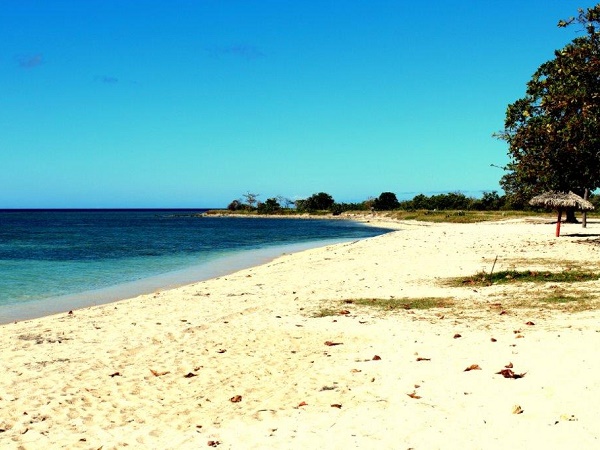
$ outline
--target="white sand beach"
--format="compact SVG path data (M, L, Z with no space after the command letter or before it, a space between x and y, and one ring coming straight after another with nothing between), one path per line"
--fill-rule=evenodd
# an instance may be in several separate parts
M284 255L264 265L203 282L114 303L0 326L0 449L163 449L232 448L412 449L600 448L600 433L597 422L600 400L600 314L599 305L600 280L561 287L558 283L448 287L444 279L492 270L524 269L557 271L579 266L600 271L600 246L588 241L600 239L600 223L592 221L585 230L579 225L564 225L559 239L550 220L523 219L476 224L393 223L398 231L370 239ZM387 311L351 303L358 298L417 299L433 297L452 303L442 308ZM571 288L581 300L554 306L542 300L550 293ZM506 378L497 372L509 368L520 378Z

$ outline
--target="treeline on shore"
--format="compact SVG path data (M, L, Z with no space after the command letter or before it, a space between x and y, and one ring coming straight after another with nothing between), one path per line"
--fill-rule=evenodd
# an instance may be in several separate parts
M480 211L537 210L528 204L511 202L504 195L500 195L495 191L483 193L481 198L470 197L458 192L430 195L419 194L409 200L399 201L393 192L383 192L377 197L373 197L361 202L355 203L336 202L330 194L323 192L316 193L305 199L292 200L282 196L267 198L264 202L258 199L260 195L248 192L239 199L233 200L226 209L236 212L255 212L259 214L274 214L290 212L303 213L327 212L337 215L347 211L390 211L397 210L414 211L418 210L441 211L447 210L472 211ZM596 207L600 206L600 196L593 196L589 199Z

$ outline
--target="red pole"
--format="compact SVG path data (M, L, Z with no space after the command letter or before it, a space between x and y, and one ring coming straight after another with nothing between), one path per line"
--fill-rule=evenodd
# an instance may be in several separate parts
M556 237L559 237L560 235L560 230L562 213L562 209L559 209L558 212L558 216L556 230Z

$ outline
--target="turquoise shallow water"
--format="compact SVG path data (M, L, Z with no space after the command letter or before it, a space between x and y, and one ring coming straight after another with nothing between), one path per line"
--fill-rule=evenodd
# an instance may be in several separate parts
M359 225L350 221L199 217L190 211L172 210L148 211L0 211L0 322L4 323L21 318L32 317L120 299L161 288L170 287L209 278L263 262L283 253L335 242L359 239L384 233L390 230Z

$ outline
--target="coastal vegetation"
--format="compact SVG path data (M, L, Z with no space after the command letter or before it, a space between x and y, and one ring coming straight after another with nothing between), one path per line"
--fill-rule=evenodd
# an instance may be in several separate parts
M558 272L531 270L523 270L519 271L513 270L506 270L490 274L481 272L471 276L454 278L449 281L449 284L453 286L462 286L466 285L473 286L488 286L494 284L503 284L520 282L545 283L551 282L558 283L573 283L589 281L595 281L600 279L600 273L583 270L565 270Z
M578 17L559 21L558 26L564 28L578 23L584 34L554 53L554 58L540 65L527 83L525 96L507 106L504 128L495 136L507 143L509 160L500 183L506 195L508 204L523 204L533 197L547 191L567 192L572 191L582 196L600 187L600 103L598 99L600 95L600 29L600 3L591 8L579 9ZM574 221L573 211L567 209L567 221Z
M537 213L544 210L530 206L527 201L519 202L507 195L499 195L496 191L484 192L480 198L471 197L459 192L442 193L432 195L418 194L411 199L399 200L394 192L385 191L377 197L370 197L361 202L348 203L338 202L328 193L320 192L303 199L292 200L281 195L267 198L264 202L260 200L260 194L248 193L230 203L226 211L216 210L208 213L254 215L291 215L304 214L320 216L347 213L368 214L376 212L383 212L390 218L406 220L421 220L439 222L455 222L462 223L504 219L508 217L520 217ZM591 195L590 200L596 207L600 207L600 195Z

